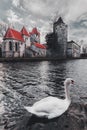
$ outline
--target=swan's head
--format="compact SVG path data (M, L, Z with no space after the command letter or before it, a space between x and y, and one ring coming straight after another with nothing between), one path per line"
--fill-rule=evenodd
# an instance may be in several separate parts
M64 82L65 87L66 86L73 85L74 84L74 80L71 78L67 78Z

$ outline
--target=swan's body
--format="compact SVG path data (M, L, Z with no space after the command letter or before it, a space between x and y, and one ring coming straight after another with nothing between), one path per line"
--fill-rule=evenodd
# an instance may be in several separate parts
M70 98L68 90L68 86L69 87L73 80L71 78L67 78L69 79L66 79L64 83L65 89L66 98L65 99L61 99L54 97L51 96L43 99L37 102L31 107L25 107L26 110L31 113L39 117L45 117L49 119L51 119L59 116L65 112L68 108L70 104L71 101Z
M52 96L45 98L37 102L31 107L25 107L27 111L33 114L34 114L39 117L48 117L46 118L51 119L59 116L67 110L70 104L70 101L59 99L55 97L50 97Z

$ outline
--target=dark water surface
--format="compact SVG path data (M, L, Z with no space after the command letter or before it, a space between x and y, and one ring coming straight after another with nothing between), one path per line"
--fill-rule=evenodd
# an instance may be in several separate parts
M27 123L31 115L24 109L24 106L31 105L35 102L41 99L50 95L62 98L64 98L64 92L63 83L66 78L69 77L73 78L75 80L75 84L71 89L71 94L72 104L82 104L86 105L84 111L82 110L83 113L85 110L85 114L84 114L86 119L84 129L80 129L82 130L86 130L87 113L87 65L87 61L85 58L84 60L80 60L60 61L62 62L57 61L53 62L49 61L37 62L30 62L18 63L20 62L14 63L0 63L0 130L29 130L29 122L27 127L26 121ZM57 122L51 121L50 125L46 125L46 126L39 122L38 121L39 125L37 126L33 126L32 130L40 129L43 130L53 130L52 125L53 127L52 123L57 124L55 123ZM49 121L45 121L44 120L44 124L47 123ZM59 130L64 130L61 126ZM56 130L57 125L56 124L54 130ZM67 125L65 125L67 129L68 130L68 129ZM74 110L73 106L71 110ZM79 110L83 108L81 106ZM63 120L62 117L61 120ZM77 130L79 129L74 129Z

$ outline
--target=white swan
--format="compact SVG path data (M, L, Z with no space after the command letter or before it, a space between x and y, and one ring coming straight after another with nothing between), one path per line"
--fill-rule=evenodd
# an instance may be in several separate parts
M68 108L71 102L69 93L69 89L68 86L69 88L71 84L75 84L74 83L73 79L69 78L68 78L64 81L65 93L65 99L61 99L54 97L50 96L43 99L35 103L33 106L29 107L28 106L24 107L27 111L39 117L45 117L49 119L51 119L59 116L65 112Z

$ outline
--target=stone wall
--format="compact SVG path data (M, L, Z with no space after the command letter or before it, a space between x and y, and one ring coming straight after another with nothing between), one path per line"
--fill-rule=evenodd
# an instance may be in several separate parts
M59 24L54 26L55 30L54 28L55 32L55 33L57 37L56 40L56 44L55 42L56 46L56 54L60 57L66 57L67 41L67 25L66 25L63 23Z
M47 56L52 57L62 58L66 58L67 54L66 56L67 48L67 26L63 21L61 17L57 20L59 21L56 21L53 25L53 32L49 34L47 34L46 39L48 47L47 54Z

